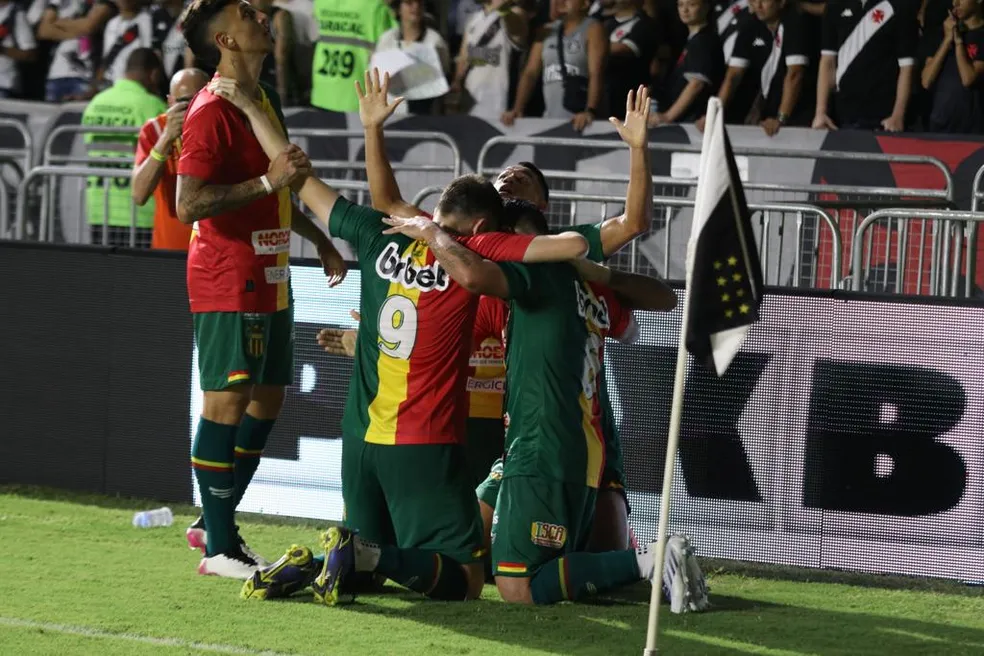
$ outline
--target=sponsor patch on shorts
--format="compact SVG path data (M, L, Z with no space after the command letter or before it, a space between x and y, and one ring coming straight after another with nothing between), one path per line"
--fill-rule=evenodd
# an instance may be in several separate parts
M534 544L542 547L558 549L562 548L566 542L567 536L567 530L565 526L541 522L533 522L531 528L531 539Z
M267 267L264 270L266 284L275 284L287 282L291 271L287 265L282 267Z
M466 390L469 392L479 392L499 394L504 394L505 382L503 378L482 378L468 377L466 384Z

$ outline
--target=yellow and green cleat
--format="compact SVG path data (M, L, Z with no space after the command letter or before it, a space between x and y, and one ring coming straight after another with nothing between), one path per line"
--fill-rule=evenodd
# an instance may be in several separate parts
M258 570L244 583L241 593L242 599L270 599L286 597L310 585L317 572L311 550L304 546L292 545L280 559L266 567Z

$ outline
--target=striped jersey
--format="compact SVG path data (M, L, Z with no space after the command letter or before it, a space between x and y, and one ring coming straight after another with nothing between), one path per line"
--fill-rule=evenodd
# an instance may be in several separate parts
M192 312L243 312L270 313L287 309L290 303L289 258L293 206L290 189L285 188L242 207L196 222L188 255L187 283ZM226 100L202 89L190 103L183 126L178 175L200 178L210 185L232 185L259 177L268 171L269 160L254 135L245 115ZM263 87L262 104L268 116L286 133L277 95L271 89Z
M610 291L602 287L584 283L569 264L518 265L500 264L508 280L512 302L507 334L507 452L504 465L504 476L536 476L598 488L602 481L606 455L606 413L604 401L602 368L605 337L622 335L631 323L631 313L620 305Z
M379 444L422 444L463 443L467 413L466 382L473 327L479 298L453 282L426 244L401 235L384 235L383 214L368 207L358 206L340 198L336 201L329 217L330 235L348 241L358 255L361 278L360 312L363 318L358 334L353 375L342 423L343 436ZM521 261L534 237L497 233L460 237L461 243L485 258L497 261Z

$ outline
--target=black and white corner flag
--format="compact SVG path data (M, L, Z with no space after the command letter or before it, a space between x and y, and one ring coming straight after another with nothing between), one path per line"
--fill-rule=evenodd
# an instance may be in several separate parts
M688 296L689 308L686 341L687 350L706 366L722 377L739 349L751 324L758 320L763 285L761 265L751 225L750 216L733 153L723 124L723 112L717 100L711 99L705 129L711 132L705 136L697 189L688 257Z

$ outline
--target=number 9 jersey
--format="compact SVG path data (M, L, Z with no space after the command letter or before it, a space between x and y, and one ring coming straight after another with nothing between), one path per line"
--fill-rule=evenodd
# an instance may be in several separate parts
M346 240L357 251L361 276L361 322L356 347L355 364L342 424L343 436L378 444L463 444L467 414L466 382L472 342L472 330L479 298L455 283L439 265L426 243L401 235L384 235L383 213L338 198L329 216L330 235ZM483 257L495 261L521 261L534 237L499 233L486 233L458 238L461 243Z

